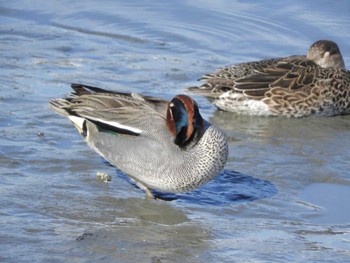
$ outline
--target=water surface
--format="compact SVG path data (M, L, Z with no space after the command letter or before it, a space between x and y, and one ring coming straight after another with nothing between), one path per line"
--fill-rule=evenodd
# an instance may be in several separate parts
M350 116L326 118L293 119L248 117L217 111L205 98L195 97L205 118L223 128L230 137L230 157L224 171L210 183L190 193L164 196L173 201L146 200L142 191L131 184L123 174L110 166L88 147L68 120L52 112L47 104L50 99L67 95L70 91L69 83L79 82L110 89L148 94L169 99L176 94L185 92L185 87L197 84L196 80L203 74L225 65L271 57L306 53L309 45L318 39L331 39L339 44L346 64L350 65L350 48L347 37L350 30L350 4L346 1L320 1L316 2L292 1L261 3L257 1L178 1L174 3L162 1L143 2L137 1L20 1L0 3L0 49L1 53L0 78L0 172L2 180L0 186L0 245L2 262L345 262L350 261L350 176L349 172ZM96 180L96 172L105 172L112 176L112 181L108 183Z

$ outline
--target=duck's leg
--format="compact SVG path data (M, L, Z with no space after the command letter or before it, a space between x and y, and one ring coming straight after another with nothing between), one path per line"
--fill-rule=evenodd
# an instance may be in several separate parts
M144 191L146 195L146 199L156 199L155 197L149 188L140 182L135 180L134 181L138 187Z
M168 201L172 201L178 198L175 196L165 196L167 195L161 196L157 196L157 192L155 196L150 189L151 188L149 188L140 182L134 179L135 178L130 178L136 185L138 187L145 192L145 195L146 199L151 200L157 200Z
M136 181L135 180L136 185L145 192L146 198L148 200L155 200L168 201L172 201L177 199L176 195L158 195L157 197L157 192L155 196L150 189L141 183Z
M146 195L146 199L157 199L150 190L149 188L145 188L144 190Z

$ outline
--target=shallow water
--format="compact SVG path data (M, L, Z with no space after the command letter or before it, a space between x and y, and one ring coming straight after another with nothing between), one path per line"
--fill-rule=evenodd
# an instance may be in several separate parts
M279 3L263 3L232 1L179 1L173 3L162 1L145 2L135 1L81 1L23 1L19 0L0 3L0 50L1 54L0 75L0 172L2 180L0 186L0 262L290 262L350 262L350 191L349 154L350 116L305 119L255 118L216 111L205 98L195 97L204 116L224 129L230 137L230 157L224 171L211 182L193 192L175 195L163 195L173 201L146 200L142 191L131 184L124 175L109 165L88 148L69 121L51 111L48 105L49 99L66 95L70 92L69 83L78 82L123 91L132 91L169 98L176 94L185 92L185 87L195 85L198 77L223 65L271 57L305 53L310 44L319 39L331 39L338 43L343 54L346 64L350 65L350 49L347 38L350 27L350 4L346 1L327 2L284 1ZM95 174L100 171L112 175L112 181L107 183L97 180Z

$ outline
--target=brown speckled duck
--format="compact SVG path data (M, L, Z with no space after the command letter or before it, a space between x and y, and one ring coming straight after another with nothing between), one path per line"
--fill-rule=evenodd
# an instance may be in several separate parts
M276 58L253 62L244 63L226 67L214 73L205 75L201 79L206 81L202 86L189 88L191 92L203 95L211 99L216 107L222 110L251 115L266 116L305 117L311 115L331 116L350 113L350 74L345 68L345 64L337 44L328 40L320 40L311 45L306 56L293 56L282 58Z

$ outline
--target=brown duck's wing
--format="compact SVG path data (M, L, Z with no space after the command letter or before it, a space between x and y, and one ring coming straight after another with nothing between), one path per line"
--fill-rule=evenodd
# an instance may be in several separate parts
M188 90L192 93L210 98L217 98L226 91L233 90L234 85L234 81L229 79L227 79L213 78L208 81L200 86L189 87Z
M213 73L206 74L202 76L199 80L207 81L199 87L194 87L188 88L191 92L208 97L216 98L225 92L233 90L236 84L236 80L242 78L248 77L257 73L257 71L262 71L267 68L273 67L278 63L282 61L289 61L295 59L304 59L307 57L299 55L295 55L295 56L275 58L267 59L263 60L244 63L237 64L224 67Z
M201 77L200 80L206 80L208 81L212 79L228 79L233 80L237 78L244 77L249 75L255 73L256 70L260 70L271 66L276 64L281 61L294 57L303 57L301 56L293 56L285 58L287 57L274 58L257 61L243 63L232 65L225 67L224 67L213 73L206 74Z
M287 60L283 60L272 66L258 70L253 74L249 76L237 79L235 83L234 89L239 92L243 93L247 96L254 98L260 98L264 97L265 93L270 90L277 87L291 91L302 90L307 87L309 88L311 85L317 81L317 76L321 68L313 62L309 60L291 59Z

